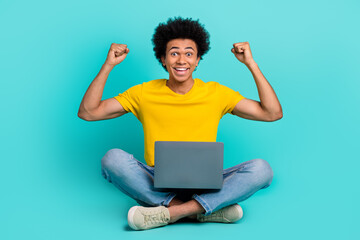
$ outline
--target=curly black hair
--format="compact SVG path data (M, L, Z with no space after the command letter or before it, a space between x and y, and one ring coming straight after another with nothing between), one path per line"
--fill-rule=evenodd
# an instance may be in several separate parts
M152 42L154 47L155 56L162 65L161 57L166 55L166 51L167 43L172 40L180 38L193 40L196 44L198 52L197 56L202 60L202 56L208 52L210 48L209 33L205 29L203 25L199 23L199 20L193 20L190 18L185 19L180 17L176 17L173 19L169 18L166 23L160 23L156 28L152 38ZM164 65L163 68L167 71L166 67Z

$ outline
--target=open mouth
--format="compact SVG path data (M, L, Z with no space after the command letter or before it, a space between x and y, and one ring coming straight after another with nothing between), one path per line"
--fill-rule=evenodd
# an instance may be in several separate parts
M172 68L179 74L185 74L189 69L190 68L185 68L179 67L177 68Z

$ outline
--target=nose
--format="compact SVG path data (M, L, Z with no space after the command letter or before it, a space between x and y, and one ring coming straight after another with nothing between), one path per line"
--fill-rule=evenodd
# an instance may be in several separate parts
M185 56L181 54L180 54L177 60L177 63L180 64L185 64L186 63L185 60Z

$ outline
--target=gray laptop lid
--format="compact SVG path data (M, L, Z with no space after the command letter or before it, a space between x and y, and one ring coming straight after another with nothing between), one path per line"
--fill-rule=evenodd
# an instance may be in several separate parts
M223 182L223 157L224 145L220 142L195 142L173 141L155 141L154 188L174 188L197 189L221 189Z

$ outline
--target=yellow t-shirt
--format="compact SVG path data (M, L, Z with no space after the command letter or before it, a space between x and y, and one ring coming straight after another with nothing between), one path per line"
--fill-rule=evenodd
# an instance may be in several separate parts
M148 166L154 166L154 147L155 141L199 141L216 142L217 130L220 119L227 113L231 113L236 104L244 98L240 93L216 82L208 82L206 83L199 79L195 78L193 86L190 91L183 95L174 92L166 85L167 79L158 79L143 83L132 87L115 97L127 112L132 112L142 124L144 132L145 150L144 158Z

